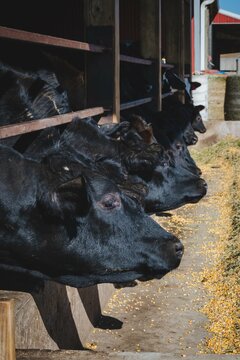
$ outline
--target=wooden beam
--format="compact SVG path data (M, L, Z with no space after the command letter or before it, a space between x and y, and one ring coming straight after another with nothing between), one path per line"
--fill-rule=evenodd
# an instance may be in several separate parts
M151 97L146 98L140 99L125 103L121 104L120 109L121 110L125 110L129 108L136 107L150 102L154 99Z
M152 65L153 63L153 61L151 60L149 60L141 58L135 57L124 55L120 55L120 61L128 62L136 64L148 65Z
M107 49L102 46L95 45L90 43L76 41L52 36L44 35L16 29L0 26L0 38L4 38L24 41L27 42L35 43L60 47L74 49L91 52L101 53Z
M173 69L175 66L171 64L165 63L166 64L162 63L161 66L163 69Z
M18 123L4 126L0 127L0 139L10 137L43 129L53 126L64 124L71 122L73 118L77 116L82 119L87 117L94 116L104 113L104 107L95 107L97 108L92 108L66 114L54 116L52 117L36 120L31 121L27 121L23 123Z
M16 360L15 347L15 331L14 304L14 300L10 299L3 299L1 300L0 301L0 360Z

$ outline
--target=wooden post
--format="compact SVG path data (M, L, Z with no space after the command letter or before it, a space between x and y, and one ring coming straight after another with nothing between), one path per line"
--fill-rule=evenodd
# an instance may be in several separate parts
M181 0L179 4L179 12L178 16L180 17L180 21L179 26L180 24L179 35L179 50L178 48L179 54L179 61L178 59L179 68L178 73L179 71L179 76L183 79L184 79L185 67L185 16L184 12L185 6L185 0Z
M162 56L162 51L161 32L161 28L162 24L161 20L162 14L161 5L161 0L157 0L157 47L157 76L158 80L157 87L157 97L156 101L157 105L157 110L160 111L162 110L162 60L161 62Z
M10 299L1 299L0 302L0 360L14 360L16 359L15 348L15 332L14 309L14 300Z
M87 107L95 105L103 106L106 109L112 109L113 113L113 122L119 122L120 114L120 106L119 63L119 0L86 0L85 3L86 41L96 44L101 44L110 50L106 51L101 54L95 55L89 53L86 57L87 99Z
M141 9L140 14L140 24L141 46L141 56L144 58L157 60L154 68L155 80L155 84L156 91L155 100L153 105L155 110L161 110L161 85L162 87L161 78L161 0L140 0L139 5Z
M113 122L116 123L120 122L120 51L119 47L120 37L120 32L119 5L119 0L115 0L113 5L114 17L113 41L113 69L114 75L113 73L114 81L114 88L113 109Z
M179 58L178 62L179 66L179 70L178 72L180 77L184 80L185 72L185 0L181 0L180 4L179 5L180 9L179 10L180 22L179 41ZM184 104L185 100L185 96L184 91L180 91L182 92L179 92L179 97L180 99Z

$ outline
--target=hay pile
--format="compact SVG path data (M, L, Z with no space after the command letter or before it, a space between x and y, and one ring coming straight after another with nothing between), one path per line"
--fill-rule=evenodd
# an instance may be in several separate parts
M198 163L207 164L214 167L221 166L225 167L227 175L226 181L228 185L222 195L222 199L219 199L220 215L219 233L219 240L218 244L214 250L215 263L212 268L204 270L202 274L202 281L210 296L209 301L202 310L209 317L208 331L213 335L206 340L206 348L203 352L222 354L231 353L233 354L240 353L240 141L232 138L226 138L226 140L220 142L199 152L194 152L194 156Z

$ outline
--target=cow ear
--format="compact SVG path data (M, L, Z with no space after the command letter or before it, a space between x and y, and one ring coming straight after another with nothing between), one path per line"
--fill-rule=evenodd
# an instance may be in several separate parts
M124 157L125 164L128 170L131 174L135 174L139 172L144 173L148 172L149 174L154 170L157 165L159 161L159 159L162 154L162 147L158 144L154 144L150 145L146 145L141 151L134 152L136 151L131 151Z
M204 108L205 110L205 106L201 105L197 105L196 107L195 105L195 112L199 112L203 110Z
M38 135L28 147L24 154L32 157L36 157L39 158L45 154L43 153L47 153L47 151L55 146L60 137L60 135L59 130L53 127L44 130Z
M191 90L195 90L202 85L200 84L202 83L196 82L190 82L191 88Z
M153 135L153 132L151 124L149 124L140 116L134 114L130 120L131 121L131 125L139 134L143 140L144 143L149 145L153 143L156 143L156 141Z
M144 205L144 200L148 193L148 188L146 184L140 183L122 183L119 187L126 196L127 194L127 196L141 204L143 207Z
M73 213L83 216L87 214L89 210L90 206L90 202L87 191L86 182L83 176L79 176L76 178L68 181L60 185L56 191L59 203L60 208L65 212L67 211Z

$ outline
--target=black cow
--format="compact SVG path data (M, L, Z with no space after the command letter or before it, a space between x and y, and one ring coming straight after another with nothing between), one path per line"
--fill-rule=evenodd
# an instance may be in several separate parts
M85 103L85 85L84 72L80 70L75 66L65 59L47 52L41 53L46 60L46 67L51 69L50 73L53 73L62 89L64 89L67 95L69 106L72 111L76 111L84 108ZM42 77L43 70L38 70L37 74ZM45 76L44 80L48 82L48 80Z
M137 66L134 64L122 62L121 65L121 69L120 88L121 102L125 102L134 100L139 99L144 97L148 97L152 96L155 90L155 86L153 81L151 81L151 74L148 68L144 68Z
M165 152L171 153L171 156L175 159L175 163L187 169L191 172L196 175L201 175L201 171L198 167L193 159L190 154L187 146L186 141L188 142L188 134L190 139L194 139L191 127L189 133L187 130L185 133L185 138L182 129L181 131L181 127L176 127L171 124L171 125L166 121L160 122L155 118L149 117L152 121L153 133L159 144L163 146Z
M205 181L197 175L194 174L178 162L166 156L162 161L154 170L151 180L146 176L145 180L148 187L148 193L145 199L146 209L147 212L160 212L175 209L189 203L196 203L206 195L207 189L207 185Z
M162 85L162 93L163 95L167 94L171 94L175 91L172 90L185 90L186 86L184 82L173 70L169 69L170 70L166 70L163 74Z
M197 82L192 82L187 79L186 78L184 82L173 70L167 70L163 75L163 86L162 84L163 101L162 99L163 110L173 111L178 121L185 118L192 124L193 130L202 133L206 132L206 129L203 123L200 113L204 108L204 105L194 106L193 99L191 93L194 90L198 88L201 84ZM176 93L174 92L178 90L184 90L185 98L185 105L180 101Z
M171 116L173 123L180 123L182 127L190 126L192 129L192 131L196 131L201 133L205 133L206 129L203 123L200 113L205 107L202 105L194 106L193 103L187 102L184 104L180 101L176 95L172 95L163 99L162 103L163 111L166 111L165 116L167 117Z
M169 111L154 112L149 109L138 109L138 111L135 110L134 117L136 114L142 116L146 121L152 125L154 138L158 141L157 142L163 146L165 151L171 150L176 156L179 160L182 165L187 166L190 171L197 175L201 175L201 170L197 166L191 156L187 148L188 145L196 143L197 139L191 124L189 123L189 119L183 117L182 119L176 118L174 114ZM131 121L133 114L131 110L124 111L125 120Z
M195 132L196 131L201 133L205 133L206 132L206 128L204 124L200 113L205 107L202 105L198 105L191 108L190 107L190 112L192 109L193 113L192 122L192 126Z
M179 265L183 251L183 246L179 240L165 231L142 211L141 206L134 200L127 196L110 180L96 172L87 165L88 159L75 159L72 154L57 152L51 152L39 161L28 159L8 147L0 146L1 168L0 193L0 269L5 272L9 271L33 276L37 278L50 280L76 287L82 287L105 282L123 282L138 279L143 277L154 277L159 278Z
M48 116L52 116L65 113L70 111L67 95L66 93L60 85L54 73L43 70L36 73L18 70L10 66L0 63L0 82L1 86L0 91L0 118L1 124L6 124L42 118Z
M46 70L42 70L36 73L18 70L8 65L0 64L0 124L4 125L23 122L38 119L44 118L66 113L70 111L67 94L60 85L54 73ZM13 147L19 139L19 135L8 139L1 140L0 142Z
M198 202L206 193L207 189L207 184L203 179L199 178L199 174L195 171L194 166L188 159L187 154L189 154L189 158L191 159L190 154L184 151L187 151L187 147L181 146L177 142L175 152L173 149L175 144L169 145L168 137L162 144L162 150L157 163L151 169L134 172L135 178L135 181L144 182L148 188L148 192L145 201L145 210L148 212L157 212L169 210L179 207L185 204ZM114 125L118 130L121 126L121 122L120 125ZM135 122L136 116L132 118ZM121 133L117 135L121 137ZM153 136L152 139L156 139Z
M85 156L96 165L99 171L112 179L123 189L130 183L132 187L133 185L140 193L143 192L142 201L147 212L152 213L156 211L161 211L178 207L190 202L196 202L202 198L206 193L206 184L204 180L193 174L185 167L181 163L172 151L165 152L163 146L154 143L154 138L151 134L149 124L145 130L143 130L145 125L137 120L135 116L134 121L135 126L137 125L138 131L128 123L122 123L101 128L91 119L81 120L76 119L65 131L58 140L59 145L62 149ZM39 149L49 148L44 140L40 142L40 146L35 146L35 150L29 149L29 153L34 152L39 156ZM109 135L121 137L119 140L110 139ZM148 146L144 141L152 143ZM140 136L141 133L145 140ZM148 130L149 134L145 135ZM94 142L90 141L94 138Z

